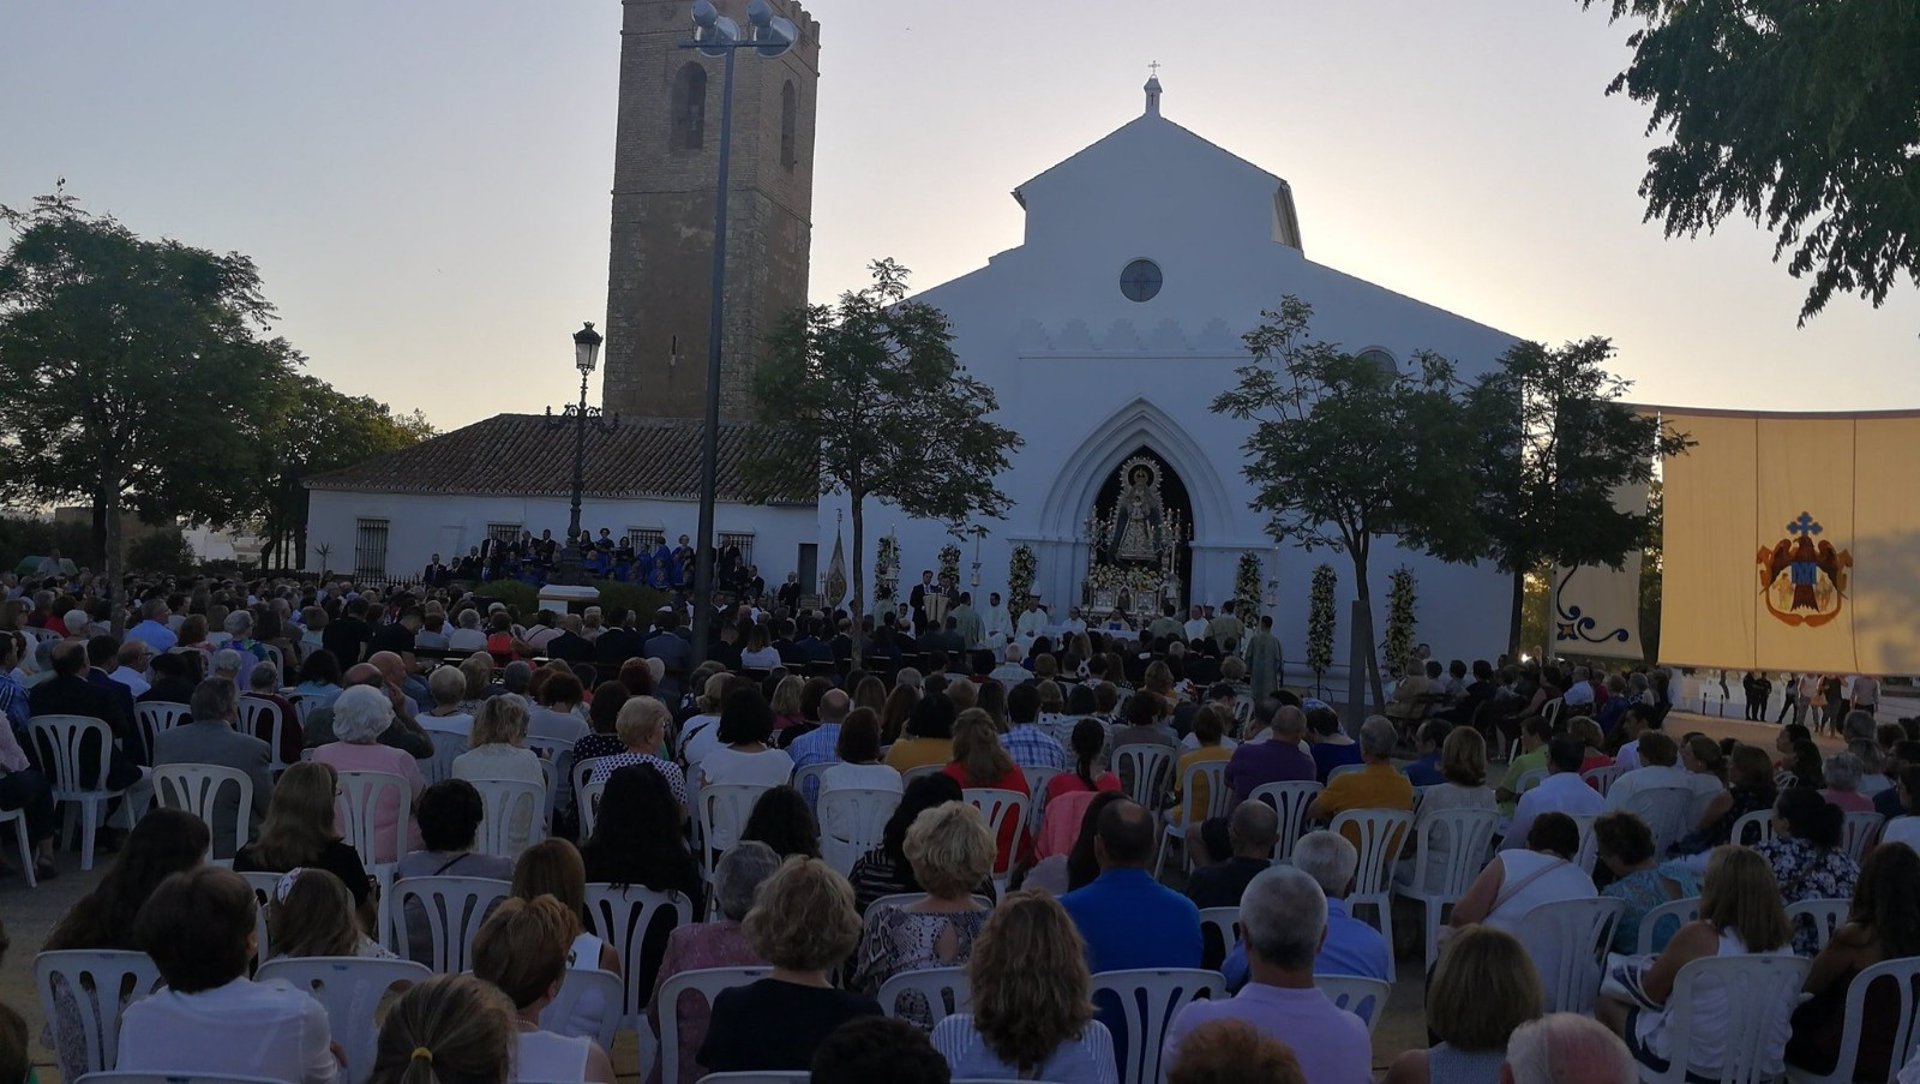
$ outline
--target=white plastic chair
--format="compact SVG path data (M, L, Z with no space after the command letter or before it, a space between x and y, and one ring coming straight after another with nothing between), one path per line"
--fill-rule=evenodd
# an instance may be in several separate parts
M1062 772L1058 769L1040 766L1024 766L1022 770L1032 800L1029 821L1029 828L1034 831L1038 830L1043 820L1048 788L1052 779Z
M840 788L823 791L819 795L817 816L823 859L834 869L845 877L861 856L880 844L886 823L898 806L902 796L898 791L858 788Z
M1603 798L1623 772L1618 764L1611 764L1596 767L1581 773L1582 779L1594 787Z
M1255 788L1248 799L1265 801L1274 807L1278 816L1278 832L1272 858L1276 863L1290 860L1294 845L1310 823L1308 812L1312 804L1324 788L1319 782L1310 780L1268 783Z
M336 819L344 840L354 847L366 871L379 883L376 924L382 936L394 928L392 888L399 858L407 853L411 802L408 781L397 774L366 771L338 772L340 794L336 801ZM376 825L376 813L388 794L398 805L391 861L377 861L378 845Z
M65 950L39 953L34 960L34 980L44 1018L54 1036L53 1050L62 1051L63 1026L72 1019L61 1012L56 997L55 980L77 1008L81 1043L86 1059L84 1065L62 1066L62 1077L112 1069L116 1063L124 995L128 1004L153 992L162 983L157 967L145 953L115 950Z
M1393 882L1392 895L1420 902L1424 913L1425 966L1430 970L1439 952L1438 936L1445 910L1458 902L1485 865L1499 820L1497 810L1460 808L1437 811L1417 819L1415 848L1410 883ZM1436 841L1446 844L1440 852L1435 849Z
M310 716L320 705L319 699L311 695L292 698L296 717L304 729Z
M945 764L928 764L909 768L901 773L902 777L903 789L917 779L924 777L938 774L944 770Z
M1365 764L1347 764L1335 767L1328 774L1328 782L1343 776L1360 772L1365 768Z
M1238 940L1239 910L1237 906L1201 908L1199 912L1203 942L1202 967L1217 971Z
M405 877L394 882L391 893L394 898L390 910L395 924L395 950L405 956L412 946L410 921L426 921L432 972L443 974L457 973L468 969L473 937L493 907L506 898L510 890L508 882L489 878L450 876ZM407 900L418 900L420 912L410 919Z
M541 1028L560 1034L578 1037L578 1033L569 1030L568 1024L583 1000L597 993L606 1008L593 1032L589 1034L604 1050L612 1050L623 1015L624 984L621 976L598 968L570 968L565 972L558 995L541 1013Z
M252 779L245 771L216 765L176 763L154 767L152 777L157 802L161 807L188 811L210 827L214 824L214 809L222 791L230 785L236 788L234 855L248 843L254 789ZM212 859L212 863L231 868L232 857Z
M1130 798L1150 810L1157 810L1161 807L1175 761L1175 749L1165 745L1145 743L1122 745L1114 749L1112 759L1114 771L1125 784Z
M281 1084L270 1076L243 1076L237 1072L123 1072L115 1071L90 1072L81 1078L85 1084Z
M287 721L277 703L258 697L242 696L237 699L241 732L260 738L268 743L270 750L270 768L276 777L288 767L287 763L281 759L282 742Z
M35 861L27 829L24 812L17 810L0 810L0 827L11 823L17 843L22 873L29 887L37 887L37 879L35 871Z
M433 977L429 968L411 961L352 957L308 957L268 960L257 970L256 981L282 980L311 995L328 1013L333 1038L347 1054L343 1079L358 1084L371 1076L377 1045L376 1008L387 991L397 984L417 984Z
M1773 822L1774 811L1770 808L1746 813L1737 819L1732 827L1729 839L1731 843L1751 847L1774 840Z
M592 932L612 948L621 962L621 975L625 985L622 1003L622 1020L631 1023L646 1008L660 960L645 957L650 932L663 923L668 930L694 922L692 902L677 892L660 893L638 886L617 887L604 883L591 883L586 886L586 907ZM663 949L666 935L664 929L654 940Z
M826 771L838 765L838 760L806 765L808 766L797 769L792 777L791 784L800 793L810 809L817 811L822 777Z
M1017 861L1026 827L1029 796L1014 791L988 788L967 788L963 790L963 799L981 811L990 833L996 844L996 858L991 872L997 896L1004 898L1013 867ZM1003 831L1009 823L1015 826L1011 843L1002 848Z
M1393 946L1391 880L1393 864L1413 828L1414 816L1411 812L1382 809L1359 809L1339 813L1331 823L1330 829L1356 843L1359 854L1354 883L1347 897L1350 915L1363 906L1370 907L1376 915L1375 928L1380 931L1389 947ZM1398 970L1389 951L1389 981L1395 980Z
M1843 819L1842 845L1847 855L1857 863L1864 861L1866 854L1877 841L1886 818L1875 811L1845 812Z
M270 959L272 955L269 932L269 906L278 883L285 874L270 872L240 872L239 876L253 889L256 899L256 957L262 961Z
M1704 958L1692 961L1680 968L1667 1003L1670 1068L1664 1073L1656 1073L1643 1064L1638 1068L1645 1084L1686 1084L1690 1059L1694 1009L1703 990L1716 990L1726 998L1726 1058L1719 1075L1720 1084L1771 1084L1784 1070L1773 1044L1775 1033L1786 1034L1786 1020L1797 1001L1811 963L1807 959L1791 955L1752 955Z
M701 995L710 1006L720 991L749 984L765 976L772 968L762 966L697 969L680 972L664 981L660 990L659 1029L661 1073L659 1079L665 1082L678 1081L680 1048L678 1008L681 994L690 991Z
M418 763L423 777L429 785L451 778L453 760L468 750L467 739L457 734L445 731L428 730L428 736L434 751L431 757Z
M923 1005L926 1011L925 1024L929 1029L947 1016L970 1011L970 985L964 967L935 967L897 973L883 983L876 996L886 1016L906 1018L917 1024L919 1020L905 1015L911 1010L903 1006ZM912 1002L906 1000L909 994L918 994Z
M701 837L700 862L704 880L711 885L719 855L732 846L750 816L753 806L769 787L750 784L716 784L700 788L697 804L697 816Z
M513 858L546 835L545 817L548 807L546 786L521 780L501 779L470 780L483 800L484 814L474 849L483 854Z
M53 801L69 805L68 840L77 818L82 835L82 871L93 869L97 829L107 801L127 795L127 791L106 788L114 739L108 724L97 718L69 715L44 715L31 718L31 735L50 778ZM83 738L94 734L97 747L97 759L83 754ZM131 803L123 802L122 808L130 828L133 820ZM95 785L83 788L80 781L91 774ZM92 772L85 770L90 766L82 761L91 761Z
M1382 1017L1391 993L1392 986L1384 981L1365 977L1340 975L1315 975L1315 986L1338 1007L1360 1017L1365 1023L1371 1036Z
M1667 787L1651 787L1633 793L1623 805L1623 809L1638 816L1648 827L1654 839L1656 857L1662 857L1685 834L1687 827L1687 815L1693 794L1687 787L1671 786Z
M1195 813L1192 797L1196 787L1204 785L1208 801L1191 823L1202 823L1209 818L1225 818L1232 806L1232 795L1225 781L1226 760L1218 760L1193 764L1181 775L1178 808L1184 818L1186 814ZM1156 880L1162 875L1168 850L1175 844L1184 845L1187 820L1174 818L1174 810L1169 809L1164 817L1163 837L1155 865L1154 875ZM1189 872L1193 865L1191 853L1182 857Z
M1799 900L1786 905L1785 912L1790 922L1798 931L1803 917L1811 921L1816 933L1818 949L1824 949L1838 929L1848 921L1852 901L1845 899L1816 899Z
M1167 1028L1180 1009L1202 995L1219 998L1225 994L1225 981L1218 972L1195 969L1139 969L1102 972L1092 976L1091 992L1097 1010L1116 1005L1125 1021L1125 1049L1115 1048L1120 1084L1155 1084L1162 1079L1161 1054Z
M590 838L597 824L598 811L607 785L607 779L603 779L588 783L578 790L578 814L582 841Z
M190 706L182 703L162 701L141 702L135 705L136 722L150 762L156 748L157 735L192 720Z
M1892 1064L1885 1069L1889 1076L1916 1056L1916 1040L1920 1038L1920 957L1882 961L1863 970L1849 983L1843 1017L1844 1025L1836 1066L1832 1073L1821 1075L1788 1066L1787 1079L1793 1084L1850 1084L1862 1076L1858 1065L1860 1044L1866 1013L1865 1000L1877 981L1883 992L1890 984L1897 992L1898 1010L1889 1048Z
M1681 926L1698 919L1701 902L1700 897L1688 897L1662 904L1650 909L1642 916L1638 930L1636 953L1643 956L1654 954L1656 942L1662 945L1673 936ZM1673 921L1673 927L1667 930L1665 938L1660 937L1660 925L1669 920Z
M1534 960L1542 981L1546 1011L1590 1014L1600 988L1604 961L1612 942L1614 929L1625 907L1625 901L1605 896L1586 899L1563 900L1541 905L1523 914L1512 931Z

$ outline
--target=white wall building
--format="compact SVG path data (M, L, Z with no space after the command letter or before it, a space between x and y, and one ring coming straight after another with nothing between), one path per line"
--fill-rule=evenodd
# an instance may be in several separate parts
M1000 484L1015 504L980 545L981 591L1004 590L1012 547L1028 543L1037 555L1036 591L1060 616L1077 603L1090 555L1085 525L1124 462L1141 453L1156 459L1184 493L1191 529L1190 601L1220 604L1232 596L1237 561L1244 551L1259 554L1270 586L1267 597L1290 664L1303 657L1311 568L1328 561L1340 572L1338 654L1344 661L1352 574L1345 556L1274 545L1241 472L1249 425L1211 413L1210 404L1249 359L1240 337L1290 293L1312 304L1314 335L1403 367L1421 349L1448 356L1469 379L1489 369L1515 337L1308 260L1288 183L1161 116L1156 79L1142 115L1014 190L1026 213L1024 244L990 257L985 267L917 295L950 316L961 361L998 392L1001 421L1026 439ZM451 559L493 531L566 527L570 444L545 431L536 415L502 415L381 460L314 480L310 547L328 543L333 569L369 568L376 550L387 572L419 569L435 551ZM694 533L698 421L651 419L591 439L586 528ZM1377 629L1383 627L1388 576L1402 564L1416 572L1422 639L1442 657L1493 657L1505 647L1511 579L1490 568L1451 566L1383 544L1371 558ZM754 507L741 501L739 480L724 468L718 531L752 536L753 558L770 585L796 569L823 580L847 504L844 497ZM867 510L867 576L881 535L899 537L903 591L952 539L943 523L914 521L875 501ZM741 426L723 432L723 469L751 434ZM975 542L961 539L963 584L971 585Z
M999 394L999 420L1026 438L1000 485L1015 503L1006 520L984 524L991 532L981 549L983 590L1004 590L1012 547L1028 543L1038 557L1035 589L1058 615L1077 602L1090 554L1084 525L1123 461L1144 449L1176 473L1191 502L1191 601L1219 604L1231 597L1239 554L1256 551L1276 585L1275 624L1290 662L1303 657L1311 568L1328 561L1341 573L1339 655L1344 660L1347 608L1354 596L1350 563L1341 555L1274 546L1241 472L1249 425L1210 412L1212 398L1235 384L1234 370L1250 359L1239 337L1289 293L1312 304L1314 336L1403 365L1421 348L1453 358L1465 379L1487 371L1515 337L1308 260L1288 183L1162 117L1155 79L1143 115L1014 190L1026 213L1024 244L990 257L985 267L917 295L950 316L961 362ZM1387 579L1403 563L1416 572L1423 639L1441 656L1493 657L1505 647L1511 580L1489 568L1449 566L1420 555L1379 546L1370 559L1377 628L1383 628ZM894 529L901 543L903 585L913 583L950 538L941 524L914 522L876 505L866 515L871 535ZM821 506L821 535L829 546L842 499ZM972 539L963 542L962 583L971 582Z

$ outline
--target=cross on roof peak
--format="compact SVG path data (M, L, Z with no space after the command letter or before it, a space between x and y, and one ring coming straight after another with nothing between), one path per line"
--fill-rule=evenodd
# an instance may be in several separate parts
M1156 60L1149 63L1150 77L1157 77L1158 69L1162 66L1161 63Z

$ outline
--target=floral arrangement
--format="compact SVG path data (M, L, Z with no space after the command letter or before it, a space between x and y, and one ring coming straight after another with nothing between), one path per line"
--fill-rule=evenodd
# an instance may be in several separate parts
M956 590L960 582L960 571L961 551L958 545L949 543L942 547L938 554L937 571L937 582L950 592Z
M890 533L880 538L875 566L875 602L889 602L894 596L900 564L898 539Z
M1258 554L1245 550L1238 559L1235 580L1235 597L1239 605L1239 615L1244 620L1250 619L1259 613L1263 596L1262 587L1262 565Z
M1383 648L1384 661L1394 674L1402 674L1413 646L1415 623L1415 609L1417 600L1414 576L1410 569L1403 567L1394 571L1390 579L1388 618Z
M1135 594L1156 592L1161 587L1161 577L1154 570L1141 566L1124 567L1112 565L1100 565L1088 576L1087 583L1096 590L1126 590Z
M1315 677L1316 690L1320 687L1323 676L1332 667L1336 616L1335 611L1335 588L1337 581L1337 571L1329 564L1320 564L1313 572L1310 592L1306 660Z
M1008 604L1012 612L1023 612L1030 597L1036 570L1036 559L1031 547L1023 543L1013 549L1010 560L1008 579Z

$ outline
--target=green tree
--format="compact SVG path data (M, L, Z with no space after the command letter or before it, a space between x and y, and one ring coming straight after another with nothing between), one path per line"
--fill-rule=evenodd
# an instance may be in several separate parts
M1591 336L1553 349L1536 342L1518 342L1499 357L1499 368L1478 381L1469 394L1470 413L1480 448L1480 489L1474 505L1495 564L1513 579L1508 650L1516 656L1521 649L1526 576L1550 565L1604 564L1617 568L1647 541L1650 520L1644 510L1617 510L1613 492L1623 484L1649 482L1655 457L1682 453L1688 442L1656 419L1618 401L1631 384L1604 368L1615 352L1609 340Z
M1812 276L1800 322L1820 312L1836 292L1857 293L1879 306L1899 276L1920 282L1920 200L1914 148L1920 145L1920 14L1912 0L1738 0L1711 4L1676 0L1601 0L1613 21L1632 19L1644 25L1628 38L1634 59L1607 87L1652 107L1648 133L1664 131L1669 142L1652 150L1641 188L1649 219L1662 219L1668 235L1694 235L1735 215L1763 224L1775 236L1775 261L1792 248L1788 269L1794 277Z
M32 501L87 500L94 506L93 555L111 587L117 580L121 512L130 508L150 520L228 520L244 508L274 387L295 361L284 339L262 337L273 314L252 261L239 253L220 255L171 240L144 240L110 217L87 214L61 189L25 209L0 208L15 237L0 266L0 428L0 495Z
M767 353L756 370L753 392L762 419L777 437L746 464L747 475L768 492L847 493L852 523L854 612L865 613L864 510L869 497L891 504L912 517L942 519L955 526L969 517L1002 517L1012 502L994 483L1023 438L991 420L998 404L991 387L968 375L953 351L950 325L944 313L924 302L906 300L908 270L889 258L872 262L869 287L843 294L835 306L811 305L788 314L769 337ZM812 449L814 457L793 454L794 449Z
M270 423L263 433L252 510L262 523L263 566L304 567L309 498L304 482L312 476L397 451L434 436L435 430L419 411L397 415L388 405L366 396L349 395L310 375L289 371L275 386Z
M1402 546L1450 561L1471 561L1481 554L1483 541L1477 519L1456 513L1471 504L1475 490L1473 442L1451 363L1427 351L1414 356L1411 372L1392 371L1311 336L1311 305L1289 294L1244 339L1253 361L1237 369L1238 385L1215 398L1212 411L1256 423L1244 446L1248 459L1242 473L1257 489L1252 507L1270 515L1267 531L1273 538L1311 550L1326 548L1349 556L1364 619L1363 642L1374 643L1369 566L1375 540L1393 535ZM1365 666L1375 705L1384 702L1377 652L1369 651Z

